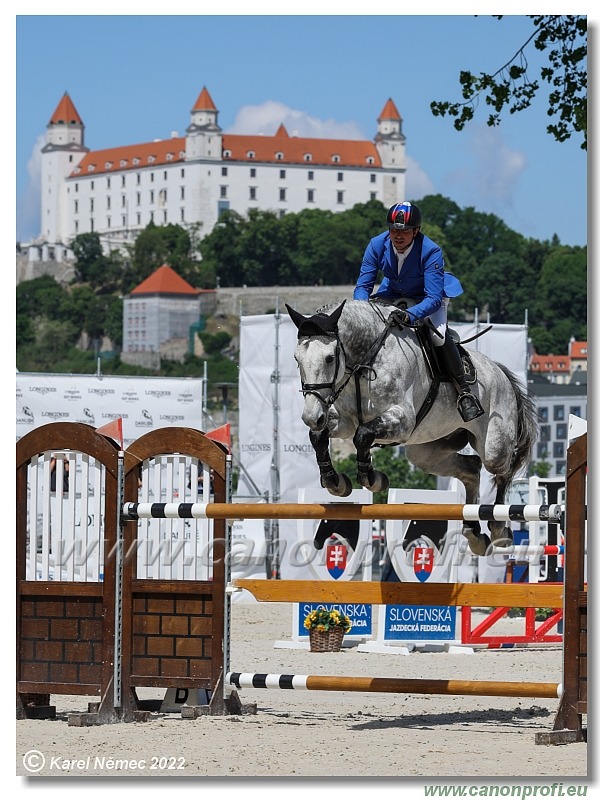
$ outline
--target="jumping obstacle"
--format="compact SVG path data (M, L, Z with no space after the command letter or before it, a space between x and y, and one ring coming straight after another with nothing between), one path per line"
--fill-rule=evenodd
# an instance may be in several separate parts
M327 691L367 691L504 696L561 697L553 731L536 735L537 743L577 742L586 739L581 716L587 713L587 594L584 585L587 449L586 434L572 443L567 452L566 506L356 505L342 503L322 505L229 504L230 459L222 449L195 430L169 428L150 432L120 454L90 427L79 423L54 423L31 432L17 443L17 713L19 718L47 711L50 694L97 694L100 702L76 724L95 724L142 719L146 713L135 687L207 688L212 697L205 713L241 713L233 681L259 683L259 675L237 679L229 664L230 592L245 588L262 600L281 602L369 602L375 604L421 604L474 606L507 604L520 607L564 606L563 682L535 684L474 681L444 681L316 676L279 676L266 682L304 684L304 688ZM189 515L222 521L233 519L379 519L565 521L565 585L475 584L440 584L422 586L374 582L324 586L314 581L239 581L228 587L229 526L214 526L214 571L210 581L137 578L134 560L123 557L135 551L137 529L127 523L146 518L185 518ZM105 571L102 583L33 580L25 574L31 536L28 517L28 472L31 461L52 448L93 454L105 471L104 557ZM215 503L136 503L139 466L161 454L185 453L210 466L215 475ZM82 631L90 629L91 606L95 622L89 636L95 647L83 662L68 662L63 641L71 640L71 624L65 640L49 621L67 613L72 624L75 612ZM157 650L157 624L164 653ZM49 624L39 625L42 614Z
M412 504L351 504L343 503L321 504L273 504L181 503L126 503L123 507L123 521L134 521L141 519L263 519L324 519L335 520L348 519L361 520L365 519L402 520L524 521L561 522L564 512L564 505L512 505Z
M560 702L553 731L535 734L537 744L559 744L586 740L586 730L582 725L582 715L587 713L587 596L584 580L586 470L587 466L587 437L585 433L569 447L567 454L567 493L565 586L548 584L438 584L417 586L408 584L348 582L337 586L309 581L259 581L240 579L233 584L235 590L246 589L259 601L280 602L359 602L401 605L407 604L476 606L501 605L531 608L546 606L555 608L565 606L563 681L561 685L551 683L521 684L517 682L442 681L346 677L266 675L262 673L226 673L226 682L241 688L299 688L329 691L374 691L454 695L461 694L503 696L560 697ZM464 507L435 507L409 503L410 509L401 509L404 519L464 519ZM501 514L500 519L511 519L512 513L530 516L536 513L538 519L562 519L562 508L539 507L537 512L531 507L506 507L491 507L489 514ZM474 508L470 513L483 520L485 511Z
M252 688L383 693L494 696L526 697L537 698L555 698L561 696L562 688L560 684L547 683L449 680L403 679L385 677L361 677L319 676L229 672L226 677L226 682L237 689Z

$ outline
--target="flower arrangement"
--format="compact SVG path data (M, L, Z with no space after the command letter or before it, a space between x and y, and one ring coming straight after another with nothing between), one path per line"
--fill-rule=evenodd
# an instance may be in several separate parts
M329 611L323 608L318 608L311 611L306 617L304 621L304 626L308 631L315 630L327 632L335 628L342 628L344 634L348 633L352 627L351 618L335 609Z

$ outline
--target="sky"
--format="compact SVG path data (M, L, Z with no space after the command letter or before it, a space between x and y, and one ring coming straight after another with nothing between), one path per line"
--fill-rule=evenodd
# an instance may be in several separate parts
M345 15L328 12L302 15L211 15L66 14L41 15L27 11L30 5L46 12L47 4L16 3L16 240L27 241L39 233L39 167L46 126L64 92L68 92L85 125L85 145L93 150L166 138L174 131L183 136L190 121L190 110L205 85L219 111L218 122L225 133L273 134L282 121L291 135L372 140L377 132L377 117L390 97L402 116L407 145L407 199L421 200L424 195L439 193L463 207L494 214L522 235L548 241L556 233L564 245L587 244L587 157L578 134L559 144L547 131L547 90L541 89L532 108L512 116L505 112L498 128L487 127L488 108L481 102L474 119L462 133L455 130L451 119L432 116L431 100L460 100L459 71L494 72L507 62L534 31L528 17L510 13L499 21L490 15ZM531 44L526 50L531 76L538 79L542 57Z

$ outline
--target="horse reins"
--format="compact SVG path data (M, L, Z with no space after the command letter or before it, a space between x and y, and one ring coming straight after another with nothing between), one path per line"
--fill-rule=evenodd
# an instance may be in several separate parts
M372 308L381 318L385 325L384 329L368 350L363 359L364 363L360 363L353 367L346 366L346 353L338 333L325 335L332 336L336 339L335 370L332 382L316 383L301 383L303 395L312 394L327 409L334 404L338 397L354 376L355 380L355 389L359 424L363 423L360 380L362 371L367 371L369 381L377 377L376 373L372 366L375 359L392 327L399 327L406 325L394 312L387 320L372 303ZM337 390L336 385L340 362L340 348L344 357L345 369L349 373ZM330 394L324 398L318 391L322 389L330 389Z

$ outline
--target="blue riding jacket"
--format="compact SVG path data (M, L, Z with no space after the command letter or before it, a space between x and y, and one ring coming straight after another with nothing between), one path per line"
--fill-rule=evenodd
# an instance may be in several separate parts
M382 270L384 277L374 296L389 299L404 297L413 298L418 303L407 309L411 322L424 318L436 312L441 305L443 297L455 297L463 293L463 289L458 279L451 273L444 271L444 260L441 248L425 235L420 232L415 238L399 275L397 258L389 236L390 232L386 231L370 240L365 252L353 296L354 300L368 300L372 294L378 271Z

